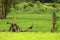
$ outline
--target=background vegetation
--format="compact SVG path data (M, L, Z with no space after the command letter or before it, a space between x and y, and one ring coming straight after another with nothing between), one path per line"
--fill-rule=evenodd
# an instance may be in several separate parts
M6 19L0 19L0 40L60 40L60 0L7 0L7 6L6 4L7 8L6 7L7 11L7 14ZM7 24L7 22L10 22L15 23L24 30L31 26L32 24L33 26L33 30L32 31L34 32L10 32L8 31L10 26L10 25ZM55 32L53 33L51 33L52 23L53 15L54 11L56 14L56 21ZM2 0L0 0L0 14L2 14Z
M38 32L36 31L44 32L50 32L50 31L52 27L52 15L54 11L56 14L57 21L55 22L57 22L56 25L56 32L59 32L60 30L60 26L59 28L60 24L59 26L60 18L60 4L58 2L57 4L55 3L46 3L42 4L42 3L38 1L34 3L32 2L21 2L14 5L13 6L13 1L12 4L9 6L8 7L7 14L8 12L7 17L6 19L0 19L0 30L1 30L5 31L4 30L8 31L9 27L10 26L6 24L8 21L11 22L18 24L20 26L21 26L22 29L26 29L27 28L33 24L34 25L33 30L34 31ZM54 9L53 4L55 4L55 7ZM17 1L16 0L16 2L17 2Z

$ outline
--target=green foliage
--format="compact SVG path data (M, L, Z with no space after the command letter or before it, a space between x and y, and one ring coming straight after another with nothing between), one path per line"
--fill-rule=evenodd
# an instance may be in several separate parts
M28 13L34 14L34 13L38 14L45 13L52 13L54 9L53 6L53 4L51 3L46 3L42 4L41 2L37 1L36 3L28 2L23 2L13 5L11 5L9 9L9 6L8 8L10 12L12 11L11 8L13 8L15 10L12 12L19 13L23 13L24 11L24 15L26 13L30 14ZM56 9L58 12L60 5L60 4L55 4ZM11 6L12 6L13 7L11 7Z

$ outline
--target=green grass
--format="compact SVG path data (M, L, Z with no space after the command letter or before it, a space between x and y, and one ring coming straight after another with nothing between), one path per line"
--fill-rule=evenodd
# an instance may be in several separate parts
M32 32L22 32L24 33L18 32L0 32L0 40L60 40L60 33L46 33L36 32L38 33Z
M4 19L0 20L0 30L7 30L8 31L10 25L6 24L8 21L11 22L15 23L21 27L22 29L26 29L33 24L34 28L33 26L33 31L34 31L38 32L36 31L44 32L50 32L50 31L52 27L52 14L8 14L7 17L7 19ZM56 32L59 32L60 30L60 26L59 28L60 24L59 26L60 20L59 22L60 19L58 19L56 26L57 28L56 27ZM14 17L15 17L15 18L14 19Z

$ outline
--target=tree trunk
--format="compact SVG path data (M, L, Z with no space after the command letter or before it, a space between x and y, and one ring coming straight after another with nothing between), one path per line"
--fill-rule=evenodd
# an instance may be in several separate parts
M7 7L7 0L2 0L2 13L0 15L0 19L5 19L6 17L6 13L7 15L6 11Z
M56 20L56 13L54 11L53 16L53 21L52 26L53 24L51 31L52 32L56 31L55 30Z

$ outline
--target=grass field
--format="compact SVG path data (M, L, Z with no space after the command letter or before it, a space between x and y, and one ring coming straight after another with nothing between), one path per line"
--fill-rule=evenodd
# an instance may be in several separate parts
M52 27L52 14L11 14L13 15L9 14L7 15L7 19L4 19L0 20L0 30L7 30L8 31L10 25L7 24L7 22L11 22L15 23L20 26L21 26L21 27L24 31L26 29L33 24L33 31L34 31L38 32L36 31L44 32L50 32L50 31ZM56 27L56 32L59 32L60 30L60 26L59 28L60 24L59 26L60 20L60 18L58 18L56 22L57 22L56 25L57 29ZM60 17L60 16L59 15L59 17Z
M14 33L10 32L1 32L0 35L0 40L60 40L60 33L43 33L39 32L35 33L36 32L26 32L20 33L22 32L14 32L16 33L12 32Z
M60 40L60 27L59 26L60 26L60 19L57 20L56 28L57 27L56 33L50 33L51 27L52 27L52 15L51 14L15 14L15 15L13 14L13 15L11 15L10 14L7 16L7 19L0 20L0 30L4 30L4 29L7 30L6 32L0 32L0 40ZM21 26L22 29L25 29L28 28L29 26L33 24L35 26L33 27L33 31L36 31L36 32L7 32L8 30L10 25L5 24L9 21L9 22L12 22L18 24L19 26ZM14 15L14 16L13 16ZM20 16L19 16L20 15ZM15 18L14 17L15 17Z

